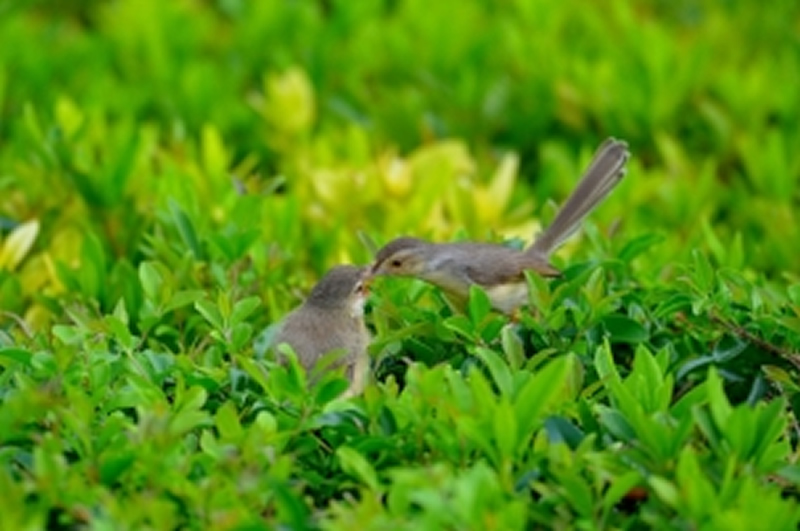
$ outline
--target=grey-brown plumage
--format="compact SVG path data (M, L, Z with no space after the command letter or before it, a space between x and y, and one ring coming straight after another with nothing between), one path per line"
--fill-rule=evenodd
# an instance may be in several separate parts
M524 270L532 270L544 276L557 276L561 272L550 263L550 256L578 229L585 218L610 192L625 175L625 165L629 157L628 145L623 141L609 138L601 144L579 183L560 209L553 221L526 250L520 251L499 244L474 242L434 243L411 237L396 238L378 251L370 272L374 275L391 275L414 276L438 286L457 299L466 299L471 284L477 284L485 289L494 307L505 313L511 313L528 299L524 275Z
M350 385L347 395L351 396L362 392L368 378L369 360L367 352L370 336L364 322L363 309L366 294L363 284L365 269L350 265L341 265L330 269L315 286L304 303L286 316L272 342L273 347L285 342L292 347L305 369L310 372L324 355L336 350L341 351L341 356L333 366L345 366Z

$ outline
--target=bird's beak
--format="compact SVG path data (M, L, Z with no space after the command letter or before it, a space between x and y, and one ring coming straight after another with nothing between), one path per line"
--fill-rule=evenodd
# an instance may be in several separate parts
M369 265L364 267L361 278L364 286L367 290L369 288L375 276L374 269L374 265Z
M376 262L366 268L366 273L365 280L371 282L374 278L383 274L381 270L380 263Z

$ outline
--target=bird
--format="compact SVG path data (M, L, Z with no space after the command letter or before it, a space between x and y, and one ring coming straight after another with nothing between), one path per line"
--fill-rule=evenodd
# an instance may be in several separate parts
M350 384L343 397L355 396L363 391L369 376L369 358L367 350L371 337L364 320L364 306L367 295L365 280L366 268L352 265L337 265L330 269L315 285L304 302L288 314L279 325L271 343L273 350L283 343L291 346L305 370L310 372L322 357L335 351L341 355L330 367L345 366L345 374Z
M576 187L561 207L550 225L523 251L495 243L471 242L436 243L413 237L405 236L394 239L378 250L369 272L370 279L385 275L415 277L437 286L453 299L462 304L467 299L471 284L483 288L493 308L507 315L512 315L529 300L524 271L531 270L545 277L558 277L562 272L550 263L550 256L578 229L585 218L615 187L625 175L627 162L630 156L626 141L609 137L601 143Z

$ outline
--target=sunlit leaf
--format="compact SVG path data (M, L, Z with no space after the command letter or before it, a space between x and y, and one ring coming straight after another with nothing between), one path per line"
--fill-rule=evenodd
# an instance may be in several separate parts
M505 395L510 395L513 391L512 379L510 367L507 364L498 354L491 350L484 347L477 347L475 350L475 356L479 358L487 367L495 383L498 387L501 393Z
M17 226L4 240L0 242L0 270L4 269L12 271L16 269L22 260L27 256L35 241L38 235L40 226L38 220L34 219Z
M344 471L358 480L374 491L379 489L377 473L368 460L355 449L345 446L340 446L336 451L336 455Z

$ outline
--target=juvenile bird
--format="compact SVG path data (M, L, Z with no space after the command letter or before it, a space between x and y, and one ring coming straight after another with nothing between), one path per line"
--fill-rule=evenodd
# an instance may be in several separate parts
M413 276L438 286L455 299L462 301L467 298L470 285L477 284L485 290L494 308L509 315L526 303L528 296L524 270L532 270L544 276L557 276L561 272L550 263L550 256L570 236L578 229L582 221L611 191L625 175L625 166L630 154L626 142L609 137L600 145L582 178L550 224L527 249L520 251L499 244L470 242L436 243L409 237L396 238L378 251L370 272L371 276L384 275Z
M285 342L292 347L306 371L311 371L321 357L335 350L341 351L341 356L332 366L345 366L350 385L345 396L352 396L360 393L366 384L369 370L367 347L371 338L364 322L363 311L366 295L364 284L365 268L348 265L338 265L329 270L313 288L305 302L285 317L271 343L273 348Z

